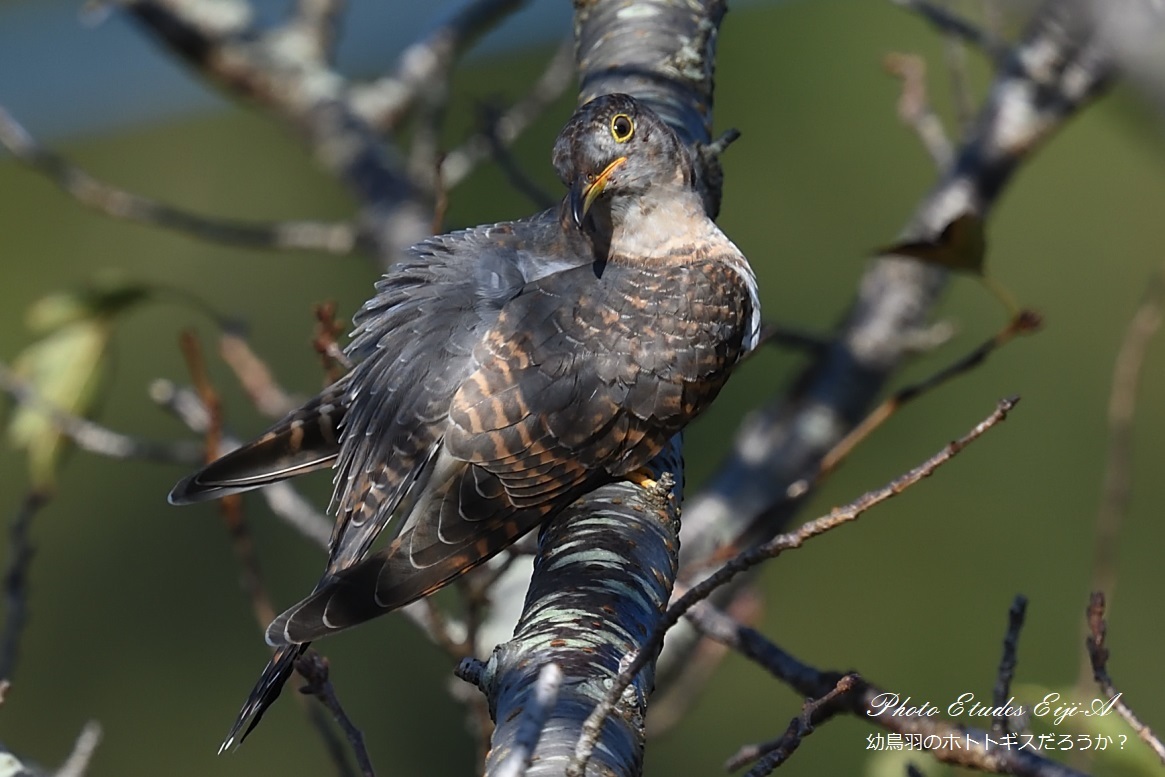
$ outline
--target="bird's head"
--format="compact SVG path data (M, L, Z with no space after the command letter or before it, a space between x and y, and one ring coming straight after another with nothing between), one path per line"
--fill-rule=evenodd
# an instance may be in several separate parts
M619 213L621 204L646 194L654 187L692 187L693 167L689 153L674 131L648 107L626 94L610 94L596 98L577 110L559 134L554 147L553 162L559 177L568 187L570 212L576 226L581 226L586 215L597 202L608 202L611 213Z

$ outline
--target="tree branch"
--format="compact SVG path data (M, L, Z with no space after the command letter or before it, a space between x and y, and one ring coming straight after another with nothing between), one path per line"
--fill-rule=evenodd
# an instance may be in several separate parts
M887 714L884 701L898 695L858 677L852 692L837 695L832 701L815 709L812 721L817 726L836 715L848 713L868 723L921 742L933 737L939 746L927 748L927 752L937 760L988 772L1035 777L1087 777L1080 772L1020 748L989 748L986 743L991 732L959 726L943 719L916 714ZM717 610L706 601L688 611L687 617L703 634L736 650L806 697L818 698L833 690L844 675L838 672L820 670L797 659L753 629L740 625ZM763 746L752 746L733 757L731 763L738 765L746 755L759 755Z
M343 223L328 223L309 221L291 221L268 224L248 223L202 216L127 191L103 182L74 166L62 157L43 147L0 105L0 144L28 167L48 179L66 194L85 206L112 218L168 229L207 241L251 248L282 250L307 250L335 254L350 254L358 248L359 237L355 225Z
M389 264L430 231L431 214L395 153L354 109L344 78L312 54L313 46L303 45L302 30L293 24L261 31L255 27L247 3L217 2L211 14L200 0L126 0L122 8L147 32L200 75L235 96L254 102L298 129L319 163L348 187L360 204L359 233L372 243L381 261Z
M811 482L824 456L867 414L867 410L902 364L946 285L947 272L906 258L890 256L871 261L848 312L828 349L793 382L794 390L757 409L742 423L732 450L702 490L685 507L681 569L698 566L729 539L737 547L746 547L773 537L797 512L811 488L791 500L783 497L799 481ZM1033 17L1025 33L1008 54L968 135L962 140L952 164L920 202L899 237L905 241L934 239L955 218L967 212L985 220L1017 168L1060 126L1108 88L1115 78L1115 66L1078 0L1047 0ZM661 675L682 667L698 636L680 628L671 634L661 665ZM768 509L782 499L779 509Z

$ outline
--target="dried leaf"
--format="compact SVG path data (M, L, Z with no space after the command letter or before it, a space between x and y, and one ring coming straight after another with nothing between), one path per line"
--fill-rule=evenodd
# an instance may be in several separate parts
M893 245L876 251L876 255L895 255L912 257L920 261L954 270L983 275L985 268L986 242L984 222L977 216L967 211L949 223L934 241L911 241Z

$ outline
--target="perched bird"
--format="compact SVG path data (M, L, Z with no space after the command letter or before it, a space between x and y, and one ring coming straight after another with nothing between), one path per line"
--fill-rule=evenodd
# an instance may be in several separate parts
M445 234L420 242L376 284L376 295L358 312L348 353L355 365L347 375L256 439L178 483L169 497L177 505L221 497L322 468L334 468L336 521L327 568L312 594L276 618L265 634L276 651L223 744L224 750L251 730L279 692L308 643L425 597L494 555L585 493L615 479L645 480L645 465L718 394L734 365L758 340L760 313L754 274L744 256L705 214L689 152L672 129L647 107L625 94L599 97L578 109L559 134L553 152L554 167L569 190L561 205L526 219ZM397 532L384 548L370 553L370 545L391 521Z

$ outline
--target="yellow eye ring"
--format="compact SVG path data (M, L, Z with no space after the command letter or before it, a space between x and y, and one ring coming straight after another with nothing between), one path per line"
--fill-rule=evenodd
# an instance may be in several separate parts
M613 138L617 143L625 143L633 136L635 127L633 122L628 115L620 113L612 117L610 124L610 131Z

